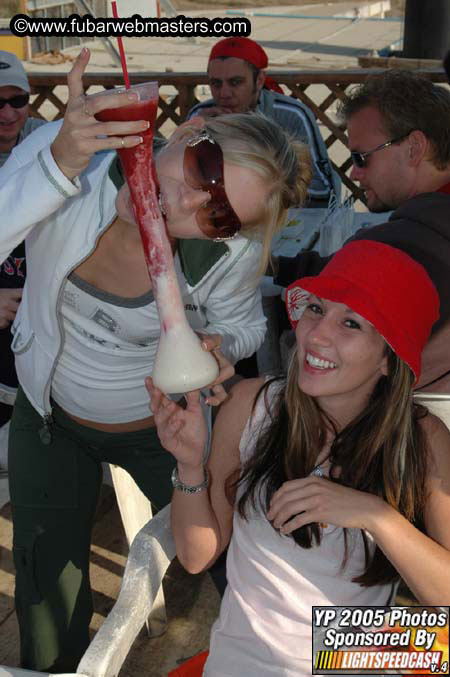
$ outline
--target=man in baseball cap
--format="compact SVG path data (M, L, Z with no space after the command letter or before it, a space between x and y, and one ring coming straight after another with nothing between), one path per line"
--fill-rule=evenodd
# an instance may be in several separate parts
M22 138L39 124L34 121L28 121L28 105L30 90L28 79L22 64L14 54L0 50L0 165L4 164L11 150ZM27 126L27 131L23 130Z
M0 85L5 86L9 85L18 87L26 92L30 93L30 88L27 76L24 68L21 62L16 55L8 51L0 50Z
M0 471L6 467L8 428L17 386L17 380L14 364L14 357L10 347L12 338L10 328L20 302L25 278L25 248L22 242L0 266L0 435ZM13 54L7 51L0 50L0 167L6 162L13 148L37 127L46 122L29 116L29 105L30 87L26 73L20 60Z
M276 82L266 74L268 59L266 52L256 41L246 37L232 37L221 40L212 47L208 62L208 73L211 92L213 98L198 104L191 109L188 118L198 115L207 117L230 113L257 111L274 120L294 137L300 139L309 146L313 164L313 176L309 189L310 206L326 207L333 184L333 175L326 147L319 130L315 117L309 108L297 99L284 95Z

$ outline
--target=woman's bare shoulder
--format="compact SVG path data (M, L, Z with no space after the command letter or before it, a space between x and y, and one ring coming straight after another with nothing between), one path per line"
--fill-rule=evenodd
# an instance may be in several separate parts
M254 402L259 389L264 385L264 378L253 378L251 379L243 379L237 382L230 390L226 399L220 406L215 422L215 428L224 429L230 431L235 431L239 438L252 411Z
M234 384L230 390L227 398L221 406L221 410L226 409L230 414L234 415L240 412L247 412L246 419L250 414L257 394L264 384L265 379L259 377L257 378L243 379Z
M235 384L230 391L230 396L248 399L254 399L259 389L264 385L265 381L265 377L259 377L255 378L246 378L242 379Z
M214 422L212 438L212 449L209 461L210 470L223 477L227 477L240 463L239 445L244 429L253 409L253 404L258 391L264 383L264 379L244 379L235 384L230 390L228 396L220 406Z

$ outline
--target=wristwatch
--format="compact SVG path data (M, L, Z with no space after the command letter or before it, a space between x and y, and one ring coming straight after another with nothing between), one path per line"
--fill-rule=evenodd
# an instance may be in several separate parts
M196 494L208 488L209 482L209 475L208 471L206 467L204 467L204 480L201 484L194 486L187 485L180 480L178 474L178 469L175 465L171 477L172 484L174 488L187 494Z

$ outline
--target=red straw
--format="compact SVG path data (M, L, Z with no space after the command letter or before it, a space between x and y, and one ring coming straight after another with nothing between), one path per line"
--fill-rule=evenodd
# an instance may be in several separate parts
M126 89L130 89L130 83L126 63L125 53L124 51L123 42L121 36L117 36L117 40L119 49L123 74ZM118 19L119 18L117 10L117 4L115 0L113 0L111 3L114 18Z

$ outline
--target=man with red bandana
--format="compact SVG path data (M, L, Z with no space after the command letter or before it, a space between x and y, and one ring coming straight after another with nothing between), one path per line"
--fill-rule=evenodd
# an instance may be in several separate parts
M423 354L423 369L417 390L450 395L450 130L450 91L410 71L392 70L380 76L370 76L364 84L353 90L341 109L342 116L347 123L348 145L352 155L353 167L350 175L365 192L367 205L370 211L379 212L394 210L387 222L358 231L352 239L377 240L403 250L425 267L440 295L440 320L434 325L432 335ZM304 252L292 258L280 257L275 281L284 287L302 276L317 274L325 263L316 252Z
M12 404L14 400L17 386L17 379L14 366L14 357L10 347L12 338L10 327L19 305L25 280L25 248L22 242L0 266L0 433L0 470L6 467L8 425L12 412ZM13 147L40 125L44 124L43 120L29 117L29 107L28 103L30 88L24 68L18 58L12 53L0 49L0 167L6 162Z
M308 191L310 200L308 206L326 207L332 188L336 189L339 184L333 174L326 147L319 130L316 119L310 109L299 100L284 94L278 84L265 71L268 65L268 56L259 44L249 38L243 37L232 37L221 40L212 48L208 63L208 75L212 98L193 107L188 114L188 118L198 115L205 117L237 112L257 111L274 120L294 137L300 139L309 146L313 165L313 177Z

